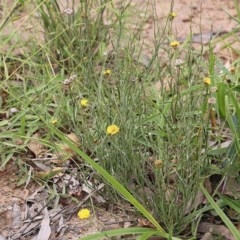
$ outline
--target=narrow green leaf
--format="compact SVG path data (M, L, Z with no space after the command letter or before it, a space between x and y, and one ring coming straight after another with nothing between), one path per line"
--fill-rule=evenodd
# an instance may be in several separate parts
M149 238L150 237L154 235L156 235L156 233L154 232L148 232L144 233L137 238L135 239L138 240L148 240Z
M240 85L237 85L233 87L232 90L235 91L240 92Z
M220 198L230 207L238 213L240 214L240 200L238 200L232 199L226 196L219 194Z
M5 126L9 124L9 120L2 120L4 121L0 121L0 127L1 127Z
M231 221L225 214L214 200L210 195L205 188L202 183L200 183L200 187L205 196L211 205L218 215L226 225L231 232L235 238L236 239L240 239L240 233L236 227L235 227Z
M219 112L224 119L226 116L226 103L225 99L226 91L226 84L221 82L217 84L217 90L218 88L217 95L217 105Z
M104 179L108 181L111 186L120 193L123 197L137 208L151 223L155 226L158 231L162 233L162 236L168 237L168 235L158 223L155 219L143 205L137 201L129 191L117 180L103 168L77 147L74 143L69 140L71 139L66 138L65 135L51 125L48 125L52 132L54 133L62 140L74 151L80 156L97 171L100 175L104 177Z
M154 234L160 233L159 232L150 228L147 228L135 227L133 228L127 228L111 230L99 233L93 234L89 236L84 237L79 239L84 240L95 240L102 239L107 237L109 237L107 238L116 236L131 235L129 234L136 235L149 233L151 237Z
M235 108L236 115L238 120L240 120L240 107L239 100L237 100L233 92L234 91L229 90L228 92L229 100L231 101Z

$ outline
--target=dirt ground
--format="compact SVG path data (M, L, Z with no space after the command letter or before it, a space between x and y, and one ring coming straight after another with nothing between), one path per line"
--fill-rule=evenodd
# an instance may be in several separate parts
M174 22L174 29L176 37L183 38L187 37L191 28L192 34L204 34L212 31L217 32L225 31L227 32L231 30L236 27L236 23L230 19L230 18L226 13L232 16L236 16L236 14L234 6L233 1L223 0L218 0L214 1L208 0L191 0L193 1L185 0L174 1L173 11L177 13L177 16ZM159 16L167 16L169 9L169 1L165 0L166 1L157 1L156 10ZM146 36L150 34L153 27L149 26L149 31Z
M177 16L173 23L175 38L183 41L189 34L191 29L192 33L196 35L195 44L201 44L201 32L203 41L207 45L211 32L222 33L228 32L237 27L237 23L228 16L236 16L234 5L234 1L224 0L203 0L176 0L174 4L173 9ZM39 239L39 232L34 231L34 226L30 237L26 237L18 233L23 233L22 223L22 219L29 223L29 219L25 216L27 208L31 208L36 202L41 205L36 205L37 210L43 206L36 199L36 195L40 194L44 194L42 190L36 191L41 186L35 183L31 183L25 189L24 186L17 187L17 183L19 176L19 170L13 160L6 168L0 170L0 240L13 239ZM55 231L49 239L75 239L105 229L112 229L121 227L136 226L137 222L133 214L129 217L129 213L134 211L129 207L128 216L125 211L120 210L119 207L113 206L110 211L108 207L101 208L93 206L91 201L88 201L92 215L90 219L84 220L79 220L76 215L77 211L73 206L71 216L66 219L63 214L59 216L58 220L53 221L50 225ZM161 26L164 18L168 15L170 7L170 0L156 0L155 10L158 16L157 20ZM144 39L146 39L146 43L150 44L154 34L152 17L154 16L149 13L149 21L146 22L144 29ZM231 62L233 57L232 53L227 50L221 50L222 43L215 46L215 51L226 60ZM146 5L146 0L135 0L131 3L144 12ZM39 224L44 225L43 219L49 220L44 212L40 210L39 219ZM29 198L35 191L36 193L30 205ZM17 27L19 22L14 22L12 27ZM18 21L24 18L23 14ZM29 202L27 207L26 198ZM28 26L28 21L24 26ZM34 218L30 218L31 223ZM48 239L48 237L40 239ZM40 200L44 199L44 196Z

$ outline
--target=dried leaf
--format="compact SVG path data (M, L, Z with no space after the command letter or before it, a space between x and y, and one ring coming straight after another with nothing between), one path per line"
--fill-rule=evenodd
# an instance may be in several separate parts
M37 133L33 135L31 140L29 142L27 147L28 147L31 152L34 152L32 153L36 156L34 157L39 157L44 150L44 148L43 144L42 144L37 140L39 136L39 134Z
M128 228L132 226L132 223L128 221L126 222L124 222L124 228Z
M68 160L74 157L75 156L75 152L66 144L58 144L57 147L57 153L56 155L59 160L57 161L58 160L51 161L61 165L62 164L66 162Z
M40 230L36 239L37 240L48 240L50 236L51 232L51 229L49 223L50 225L50 221L48 212L47 207L45 207L43 213L44 213L44 217L43 217L41 225Z
M190 202L188 202L184 213L185 215L189 213L194 209L195 209L201 204L202 204L205 198L204 193L203 195L202 191L199 191L194 199L193 198L188 201Z
M227 195L232 196L234 197L239 195L240 193L240 186L236 179L233 177L228 177L224 186L222 193Z
M79 146L80 144L80 140L76 134L75 133L72 133L65 135L74 143Z
M33 221L35 222L31 222L30 226L29 223L25 223L21 228L16 235L13 236L13 239L20 239L20 236L24 235L25 233L29 233L35 229L36 229L36 228L39 224L39 222L37 221Z
M45 165L46 164L40 163L42 162L33 161L36 166L40 169L46 172L46 171L50 171L52 169L50 167Z
M13 220L12 222L13 228L19 228L21 225L21 210L20 206L16 203L13 205L12 214L12 220Z
M200 239L203 240L212 240L213 238L212 234L209 232L205 233L204 236Z
M214 235L224 236L226 240L235 240L229 229L223 225L213 225L209 223L205 222L199 224L198 231L202 233L207 233L209 232L213 234Z
M58 226L59 224L59 226L56 232L57 232L57 235L56 235L59 239L63 237L64 234L67 229L66 223L65 225L64 223L62 214L60 219L59 220Z
M74 157L76 154L68 145L64 143L59 143L61 144L57 144L57 153L55 154L53 154L53 159L50 161L57 164L60 165L64 164L66 161ZM68 138L79 147L80 145L80 140L75 133L71 133L66 135L67 139Z
M66 155L62 154L58 153L59 154L54 154L52 155L52 159L50 159L50 162L60 166L66 165L66 161L68 160L68 155L64 156ZM60 151L62 151L61 149Z
M138 225L136 225L140 227L155 228L155 226L148 220L143 218L139 218L138 221Z

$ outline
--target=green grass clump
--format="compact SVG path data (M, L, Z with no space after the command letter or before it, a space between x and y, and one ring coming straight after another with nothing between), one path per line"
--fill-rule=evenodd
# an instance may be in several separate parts
M29 180L29 169L33 169L33 164L27 155L30 141L36 140L51 152L63 150L57 145L61 139L78 157L72 155L72 165L65 165L69 159L61 159L61 165L66 167L65 172L71 174L71 167L75 168L84 182L91 172L96 172L106 184L103 195L111 201L120 201L119 193L153 224L156 230L137 228L109 232L109 237L121 234L132 234L143 235L138 239L146 239L154 234L171 239L179 239L171 235L197 238L197 227L206 208L198 198L201 190L212 205L208 209L214 209L235 236L239 236L234 226L221 210L203 186L204 181L215 175L220 176L220 181L216 183L216 192L233 172L235 178L239 181L239 157L240 153L239 136L239 122L240 117L238 71L232 73L217 60L209 46L209 60L204 62L202 51L193 50L190 40L180 44L176 41L172 32L173 10L172 5L164 27L160 31L156 23L154 44L152 53L146 52L141 28L144 24L144 17L138 28L129 33L134 10L129 2L125 1L116 6L113 1L100 0L98 1L82 1L74 8L64 8L56 1L36 1L31 4L24 2L30 8L29 18L37 14L44 33L44 42L39 41L37 46L27 42L20 42L30 50L17 57L10 51L1 55L1 94L2 98L1 129L1 169L14 157L24 173L20 183ZM223 129L228 129L233 140L227 148L220 147ZM64 136L70 132L75 133L80 140L80 148ZM52 162L50 168L57 169L59 162ZM85 239L103 238L103 235L99 234ZM40 181L36 170L34 179ZM10 15L1 26L5 27ZM224 79L231 79L231 84L227 83ZM237 207L228 200L228 205ZM112 131L107 128L114 125ZM48 184L53 184L50 178ZM235 69L240 63L236 62ZM220 76L218 69L223 72Z

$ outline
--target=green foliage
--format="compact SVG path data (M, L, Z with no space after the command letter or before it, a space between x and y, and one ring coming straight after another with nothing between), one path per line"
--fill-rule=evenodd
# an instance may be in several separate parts
M226 196L222 195L220 195L220 198L230 207L235 210L236 213L240 214L240 200L238 200L232 199Z
M139 213L149 220L155 229L135 228L112 230L86 237L81 239L98 239L129 234L137 235L139 239L147 239L151 236L160 236L172 239L180 239L172 236L183 235L196 237L197 226L202 213L213 208L235 236L239 238L239 234L231 221L222 211L200 182L204 179L217 174L223 177L233 174L239 178L240 137L239 72L231 73L217 58L213 53L211 45L209 51L209 62L203 61L203 52L194 50L189 40L175 47L171 47L169 43L172 39L172 19L166 17L166 27L160 31L156 24L153 52L150 54L145 52L142 36L142 28L144 19L139 23L139 27L130 32L131 22L134 12L130 5L131 1L122 1L118 7L113 1L104 0L92 1L82 0L77 7L65 9L56 1L34 1L34 5L29 17L38 12L44 32L44 41L37 44L25 43L29 50L23 55L15 57L11 49L1 55L1 91L7 94L7 100L3 98L1 102L2 111L0 142L1 159L0 166L2 169L15 156L22 172L19 184L29 181L30 164L23 161L21 156L28 148L29 141L33 139L34 132L41 133L38 140L50 151L54 151L59 139L70 147L78 156L76 163L79 171L85 177L92 171L98 173L106 184L104 194L110 197L112 201L121 199L130 202ZM222 129L228 129L231 133L232 142L228 147L221 148ZM81 140L81 149L63 135L70 132L76 133ZM196 204L198 194L201 189L212 206L205 207L200 203ZM12 11L0 26L0 30L6 26L10 17L20 3L26 5L26 1L16 1ZM239 207L236 202L221 195L222 200L238 213ZM119 131L111 135L107 133L107 127L113 124L119 127ZM211 83L203 83L203 77L210 77ZM4 115L12 108L16 108L15 112ZM20 84L15 84L20 75ZM167 59L159 58L162 53ZM55 128L51 121L56 119ZM81 100L87 100L84 105ZM191 234L190 225L193 229Z
M235 227L231 221L225 214L214 200L207 191L201 183L200 185L201 189L209 202L218 215L223 221L231 232L235 238L236 239L240 239L240 233L236 227Z
M162 228L150 213L142 206L122 184L110 174L103 168L99 165L92 159L89 157L83 152L75 145L60 132L49 125L49 126L53 133L54 133L61 139L66 143L80 156L98 172L109 184L129 202L139 210L156 228L159 231L153 231L152 230L153 234L157 234L161 236L168 237L168 235ZM116 235L117 231L113 233ZM135 228L136 233L138 233L138 230L137 232ZM122 234L125 232L123 231L121 233ZM145 233L146 230L142 232ZM118 233L120 233L121 232L119 230ZM99 235L102 236L102 234ZM134 234L134 229L133 232Z
M88 62L96 61L99 54L108 45L110 40L109 35L109 29L114 27L114 22L109 25L104 24L104 16L106 15L112 19L107 8L111 1L107 0L99 0L97 1L81 1L77 10L70 8L63 10L57 1L37 1L39 7L39 11L45 32L45 39L48 44L48 50L51 54L50 59L53 65L55 64L59 68L68 69L68 71L73 70L80 70L83 74L86 70L84 66L87 62L83 59L88 58ZM88 71L92 71L93 69L89 67Z
M135 239L140 240L145 240L154 235L155 236L161 236L157 231L147 228L128 228L126 229L122 229L110 230L105 232L89 235L91 236L84 237L80 239L83 240L90 240L99 239L103 239L107 237L109 238L110 237L119 236L130 235L132 234L133 236L140 235L138 238ZM172 240L178 240L178 238L173 237Z

